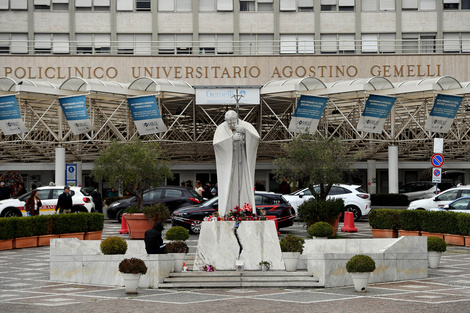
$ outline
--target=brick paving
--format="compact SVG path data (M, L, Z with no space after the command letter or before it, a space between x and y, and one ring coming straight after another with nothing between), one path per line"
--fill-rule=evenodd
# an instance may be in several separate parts
M124 288L51 282L49 278L49 247L34 248L0 251L0 312L45 312L49 313L60 312L74 313L79 312L249 312L424 312L468 312L470 303L470 248L462 247L450 247L443 256L438 270L429 269L429 275L427 279L369 285L368 293L356 293L353 287L304 289L259 289L255 288L225 289L173 290L140 289L138 295L126 295ZM370 228L367 221L356 222L357 233L337 233L347 238L371 238ZM112 221L106 221L103 237L118 235L127 239L128 235L118 233L121 225ZM297 223L292 227L282 230L282 236L288 233L305 234L305 230L301 224ZM197 244L197 236L192 235L188 242L193 253Z

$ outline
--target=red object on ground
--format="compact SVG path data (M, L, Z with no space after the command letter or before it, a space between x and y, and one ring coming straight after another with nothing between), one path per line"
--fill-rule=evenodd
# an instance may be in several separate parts
M266 215L266 219L269 220L274 220L275 222L275 224L278 235L280 234L277 221L277 217L275 216L270 215Z
M122 217L121 230L118 232L121 234L128 234L129 232L127 224L124 217Z
M354 219L354 214L351 212L344 212L344 225L341 229L341 231L346 232L357 232L358 230L359 229L355 228Z

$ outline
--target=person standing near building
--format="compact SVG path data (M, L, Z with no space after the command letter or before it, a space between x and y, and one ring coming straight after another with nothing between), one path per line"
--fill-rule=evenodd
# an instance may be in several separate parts
M30 197L27 200L25 204L25 211L26 211L32 216L39 215L39 211L42 204L38 196L37 195L37 190L33 190L31 193Z
M203 198L210 199L213 197L211 192L212 188L211 184L208 180L203 188L202 195Z
M10 189L4 184L6 183L2 181L1 183L0 181L0 200L9 199L11 194Z
M289 184L286 177L283 177L283 180L279 186L279 192L282 194L287 194L291 193L290 185Z
M19 197L24 194L26 193L26 189L24 183L22 182L20 183L19 184L18 190L17 197Z
M72 209L72 197L70 193L70 189L69 185L64 187L64 192L59 196L56 208L55 207L55 212L56 214L59 209L59 213L71 213Z
M262 184L261 180L257 180L256 184L255 185L255 190L258 191L266 191L266 189L264 185Z
M195 188L194 188L197 193L202 196L202 194L203 190L202 185L200 181L196 181L195 186Z
M100 213L103 213L103 204L101 195L97 188L95 188L91 193L90 195L92 196L94 204L95 204L95 210Z

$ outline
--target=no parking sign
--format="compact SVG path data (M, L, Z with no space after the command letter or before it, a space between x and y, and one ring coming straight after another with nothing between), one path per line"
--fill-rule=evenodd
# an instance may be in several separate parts
M433 169L433 173L432 182L435 183L441 183L441 178L442 170L439 168L435 168Z

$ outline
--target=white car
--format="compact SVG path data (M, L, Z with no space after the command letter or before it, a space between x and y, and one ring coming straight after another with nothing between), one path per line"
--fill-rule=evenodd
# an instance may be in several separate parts
M421 199L425 199L434 196L440 192L440 189L436 187L435 183L424 181L420 181L416 182L411 182L399 187L399 193L407 196L410 201Z
M339 184L331 186L327 199L338 198L343 199L346 211L352 212L354 215L354 220L356 221L370 212L371 206L370 194L369 194L362 190L360 185L352 185ZM299 205L313 197L309 189L305 188L306 189L299 190L291 194L287 194L283 195L286 200L288 200L291 205L294 209L297 216ZM319 193L319 186L315 186L315 190Z
M462 186L458 187L452 188L446 190L442 192L436 196L426 199L412 201L409 205L408 209L411 210L417 209L424 210L430 210L441 209L455 200L461 197L470 196L470 186Z
M54 214L58 199L58 198L64 191L64 186L45 186L37 188L39 198L42 204L39 211L41 215L46 214ZM26 216L27 212L24 210L24 206L31 193L31 191L17 198L8 199L0 201L0 217ZM93 212L95 207L91 197L82 187L71 187L70 192L72 195L72 204L73 202L72 212Z

